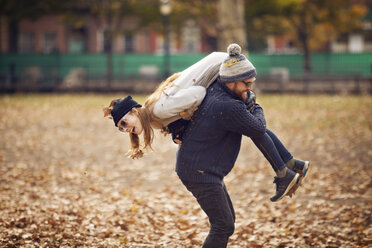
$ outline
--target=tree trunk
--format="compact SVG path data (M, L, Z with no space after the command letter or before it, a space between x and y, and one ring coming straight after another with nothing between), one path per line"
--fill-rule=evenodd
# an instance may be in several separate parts
M304 69L305 73L310 73L311 71L311 56L308 46L305 50L304 48Z
M243 51L247 49L247 43L245 29L244 6L244 0L219 0L219 19L218 28L219 32L218 37L218 51L226 51L227 46L231 43L236 43L241 46Z
M309 45L308 35L305 30L299 30L299 39L302 45L303 50L304 54L304 72L306 73L310 73L311 71L311 57Z
M18 53L18 45L19 27L19 22L15 20L10 20L9 23L9 49L11 53Z
M1 53L5 52L3 50L4 45L3 44L4 40L3 42L3 22L5 18L4 17L0 17L0 53Z
M112 46L110 45L108 45L108 49L106 54L107 64L107 71L106 75L107 89L111 89L112 81L112 69L113 65L112 60Z
M164 15L163 17L164 35L164 42L163 47L164 51L163 60L163 74L164 80L170 76L171 75L170 64L170 28L169 17L168 15Z
M113 38L113 34L112 29L113 31L112 24L112 15L109 11L109 13L107 17L108 30L107 31L107 39L106 56L107 62L106 75L107 89L110 90L112 85L112 81L113 61L112 56Z

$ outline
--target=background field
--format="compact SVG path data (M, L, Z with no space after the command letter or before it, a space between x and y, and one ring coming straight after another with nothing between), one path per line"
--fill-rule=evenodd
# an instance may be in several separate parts
M141 160L131 160L124 156L129 146L128 137L114 128L112 121L102 118L101 108L117 96L101 95L2 95L0 102L0 247L200 247L208 231L208 221L194 199L181 183L174 172L176 147L168 137L157 135L153 152L148 152ZM274 174L268 163L249 139L244 137L239 157L233 170L226 178L225 182L232 198L237 216L235 232L229 243L229 247L365 247L372 245L372 98L368 96L334 96L258 95L258 102L263 106L269 127L277 134L296 157L309 160L312 164L308 178L293 198L287 198L277 203L271 203L269 199L276 189L272 183ZM143 102L145 96L134 96Z

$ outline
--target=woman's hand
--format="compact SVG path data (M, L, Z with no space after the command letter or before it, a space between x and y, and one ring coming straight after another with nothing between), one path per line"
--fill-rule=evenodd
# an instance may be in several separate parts
M172 138L173 142L179 145L181 145L182 144L183 136L185 130L189 122L189 121L183 119L179 119L179 120L173 122L168 125L168 132L172 134Z
M173 141L179 145L182 145L182 141L178 139L174 139Z

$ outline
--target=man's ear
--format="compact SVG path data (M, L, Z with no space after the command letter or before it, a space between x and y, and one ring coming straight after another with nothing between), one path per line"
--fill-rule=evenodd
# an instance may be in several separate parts
M232 91L236 86L237 82L233 82L229 83L224 84Z

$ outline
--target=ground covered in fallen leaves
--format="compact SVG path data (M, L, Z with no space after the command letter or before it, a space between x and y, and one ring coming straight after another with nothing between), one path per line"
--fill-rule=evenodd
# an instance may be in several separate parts
M128 136L114 129L113 122L102 117L101 107L109 103L113 96L93 95L17 95L0 97L0 247L200 247L208 232L208 221L191 194L185 189L174 172L176 147L168 137L157 135L153 153L149 151L143 159L135 160L128 159L125 154L129 146ZM287 197L277 203L271 203L269 199L276 189L272 183L274 173L268 163L249 139L244 138L236 165L225 181L236 210L236 229L227 247L372 247L372 100L371 96L334 96L258 95L258 101L264 108L269 128L273 130L296 157L312 161L308 178L293 198Z

